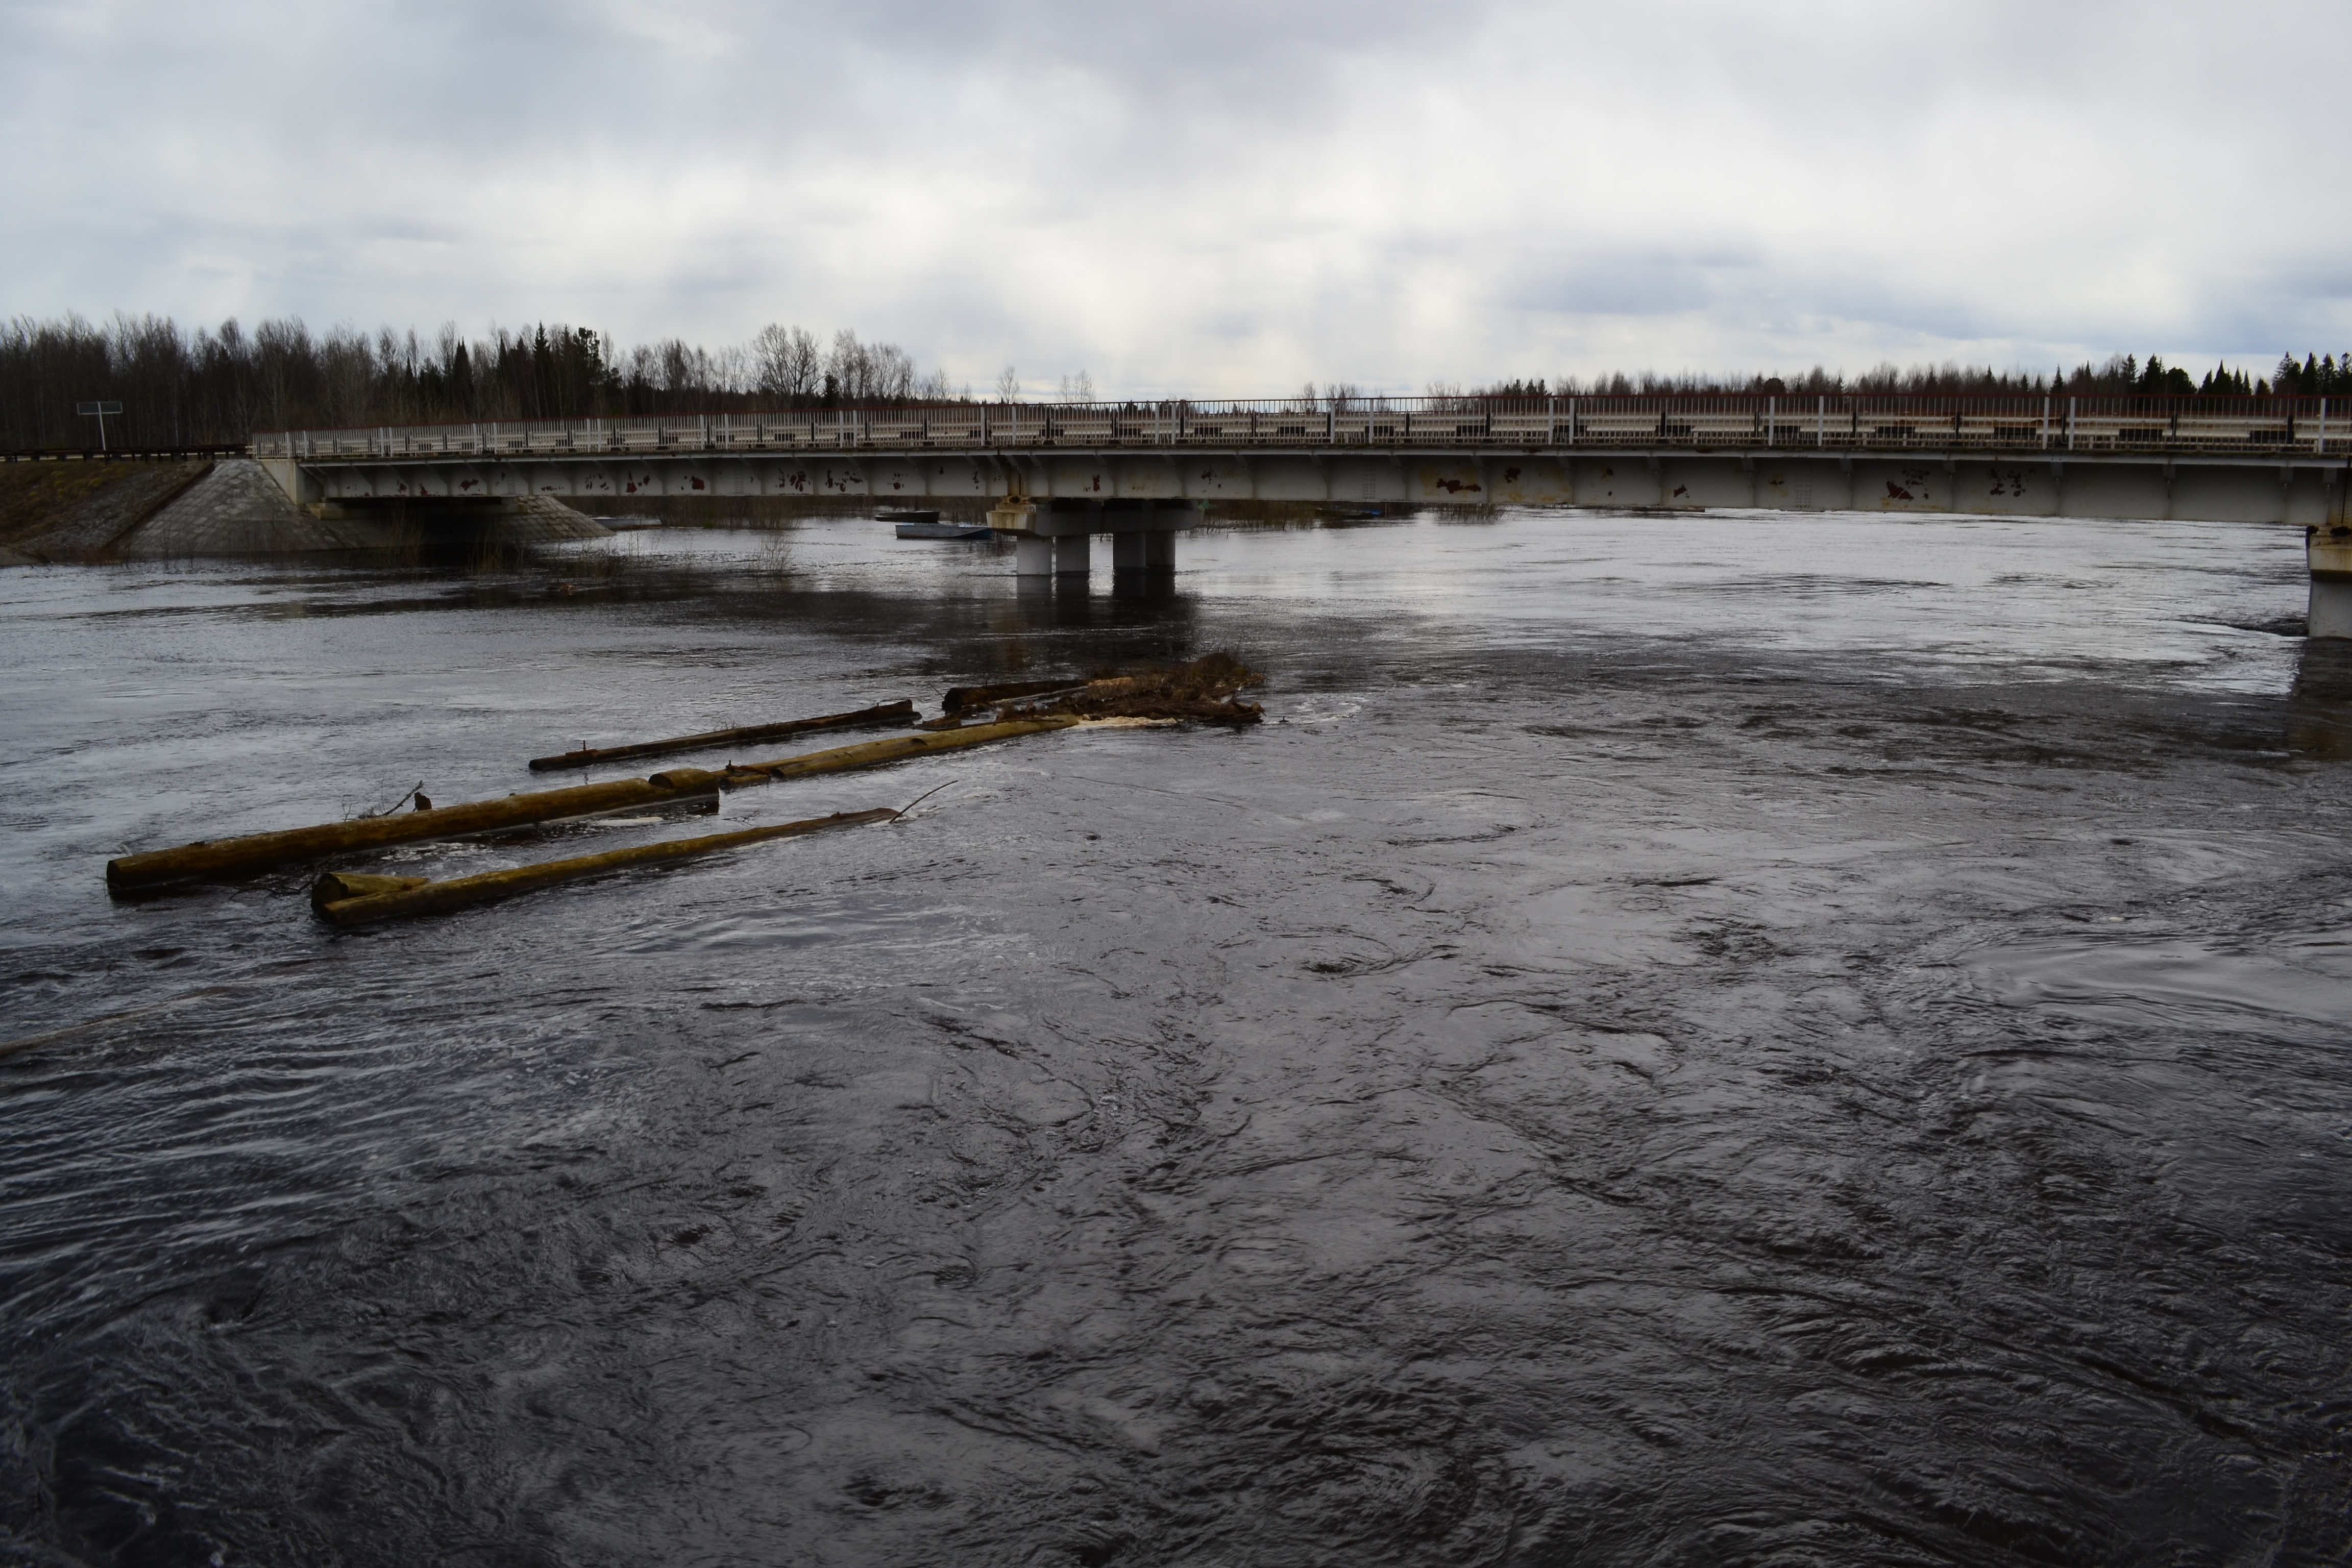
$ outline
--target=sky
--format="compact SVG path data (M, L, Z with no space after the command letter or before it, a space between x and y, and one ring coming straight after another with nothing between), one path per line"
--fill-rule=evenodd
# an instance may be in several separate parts
M888 341L982 390L1010 363L1034 393L1083 368L1104 394L1270 396L1337 381L1375 392L1616 371L1790 372L1949 362L2042 370L2127 351L2204 368L2352 348L2352 156L2340 100L2352 4L1631 2L1627 3L939 0L667 5L646 0L0 0L0 316L171 314L185 325L298 315L316 329L572 322L634 342L741 342L771 321Z

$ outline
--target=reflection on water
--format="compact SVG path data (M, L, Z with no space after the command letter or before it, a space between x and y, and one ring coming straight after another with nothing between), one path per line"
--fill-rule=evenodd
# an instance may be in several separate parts
M902 544L846 519L765 534L664 530L488 574L267 567L2 574L9 1037L93 1025L0 1064L0 1542L29 1563L2320 1563L2344 1554L2352 1473L2343 1458L2352 1076L2342 1048L2352 925L2340 650L2269 631L2301 606L2299 539L2222 525L1505 513L1493 520L1188 534L1172 591L1130 598L1110 579L1024 584L993 548ZM417 781L447 802L528 788L531 754L939 693L952 683L1192 656L1222 647L1274 673L1255 732L1080 732L727 797L730 826L932 797L906 820L354 936L310 921L297 873L132 905L103 896L107 854L372 809ZM401 852L399 866L441 876L678 832L641 821Z

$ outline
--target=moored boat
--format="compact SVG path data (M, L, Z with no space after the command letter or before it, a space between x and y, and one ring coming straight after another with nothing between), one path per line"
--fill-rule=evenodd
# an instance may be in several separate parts
M957 541L984 539L992 535L992 531L985 525L942 521L937 510L886 508L877 510L876 520L893 523L897 537L901 539Z

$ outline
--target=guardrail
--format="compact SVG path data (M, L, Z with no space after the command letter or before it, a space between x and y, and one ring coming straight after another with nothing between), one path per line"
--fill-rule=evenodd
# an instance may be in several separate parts
M126 462L252 456L252 447L247 444L207 445L137 446L110 448L34 448L0 451L0 462Z
M1562 447L1978 450L1993 453L2352 455L2352 400L2319 398L1946 397L1759 395L1522 398L1364 398L1042 405L955 403L568 420L493 421L257 433L255 456L324 463L469 458L547 459L841 450L1321 447L1539 450Z

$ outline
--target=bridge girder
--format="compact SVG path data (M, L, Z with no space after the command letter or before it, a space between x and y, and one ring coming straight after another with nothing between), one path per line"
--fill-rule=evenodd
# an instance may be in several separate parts
M691 451L629 456L415 457L264 459L280 484L300 503L542 496L621 508L636 497L835 496L880 501L949 499L1265 500L1342 503L1551 505L1664 510L1869 510L1897 513L2196 519L2319 525L2344 520L2348 461L2341 457L1997 455L1979 452L1585 448L1574 451L1267 449L905 451L785 453Z

